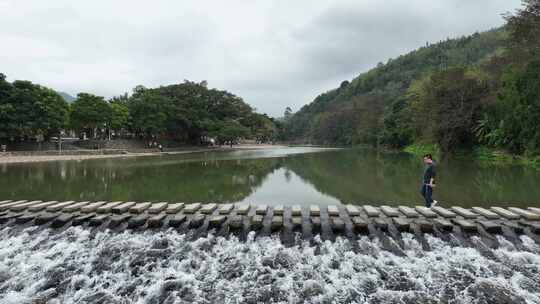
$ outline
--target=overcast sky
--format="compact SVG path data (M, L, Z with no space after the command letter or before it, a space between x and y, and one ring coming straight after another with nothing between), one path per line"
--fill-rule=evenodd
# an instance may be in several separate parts
M287 105L295 111L321 93L338 86L342 80L350 79L382 62L431 42L489 29L503 24L502 13L520 8L520 0L373 0L285 1L277 0L175 1L96 0L88 1L60 0L0 0L0 72L8 75L8 80L25 79L74 95L82 91L109 97L127 92L139 84L150 87L181 82L185 79L196 81L207 80L210 87L225 89L240 96L260 112L280 117Z

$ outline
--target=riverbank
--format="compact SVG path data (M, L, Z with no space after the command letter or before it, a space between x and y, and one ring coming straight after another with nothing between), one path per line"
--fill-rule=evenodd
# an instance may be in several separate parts
M45 151L41 154L33 152L26 155L23 153L0 153L0 164L25 163L78 160L77 161L92 159L119 158L149 156L168 155L185 154L215 151L251 150L262 149L268 149L283 148L288 147L283 145L269 145L263 144L259 145L253 144L246 144L244 145L236 145L232 147L227 146L215 147L191 147L178 150L172 150L161 152L154 150L131 152L127 150L83 150L79 151L75 154L52 154L57 151Z
M481 147L476 147L469 151L458 151L452 156L459 159L472 159L472 160L484 163L502 165L522 165L540 168L540 157L536 156L526 156L513 154L506 151L493 149L491 148L480 146ZM442 154L437 144L414 144L404 148L403 151L414 155L421 156L429 153L440 159Z

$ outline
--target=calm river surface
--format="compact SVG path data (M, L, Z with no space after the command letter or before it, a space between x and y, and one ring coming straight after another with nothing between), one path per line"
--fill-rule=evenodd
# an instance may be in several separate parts
M418 193L423 166L420 159L404 153L378 153L374 151L358 149L331 150L312 148L277 148L265 150L217 152L132 158L0 165L0 199L79 200L96 200L192 202L237 202L264 203L269 205L286 204L316 204L323 205L344 203L369 204L419 204L423 201ZM540 170L519 166L488 165L462 160L449 160L438 164L439 177L435 197L446 206L454 205L471 206L511 205L518 206L538 206L540 201Z

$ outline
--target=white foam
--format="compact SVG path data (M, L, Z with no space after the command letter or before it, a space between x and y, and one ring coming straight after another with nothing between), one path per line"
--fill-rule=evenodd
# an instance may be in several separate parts
M511 244L505 243L493 252L493 257L484 257L477 249L451 246L444 241L429 235L424 236L431 250L425 251L412 234L402 234L405 256L397 256L381 249L380 240L361 237L353 247L349 240L338 238L334 243L315 238L314 247L306 243L287 248L275 237L258 238L252 233L244 243L233 237L229 239L211 236L193 241L172 230L166 232L122 233L101 232L94 235L81 228L72 228L60 233L48 230L40 231L29 229L19 233L5 228L0 235L0 303L26 303L40 297L60 303L100 303L104 302L135 303L206 303L221 302L225 303L258 302L292 303L304 301L311 303L366 303L375 302L384 303L409 302L426 303L459 298L462 303L475 302L474 296L480 294L487 288L486 295L499 292L510 299L538 304L540 297L540 279L530 274L540 273L540 255L532 250L520 252ZM533 241L526 244L528 249L537 246ZM51 289L44 290L46 283Z

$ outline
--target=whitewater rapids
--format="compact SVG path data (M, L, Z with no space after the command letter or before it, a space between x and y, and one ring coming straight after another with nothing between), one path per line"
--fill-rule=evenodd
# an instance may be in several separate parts
M431 251L424 251L412 234L402 234L406 256L397 256L381 249L379 240L366 237L359 239L354 251L350 240L338 238L335 242L316 240L314 244L300 241L298 246L286 247L275 237L258 238L252 233L245 242L233 237L227 238L210 236L193 241L174 230L118 233L94 232L84 228L72 227L62 232L33 227L23 230L5 228L0 231L0 304L52 303L238 303L540 303L540 247L530 238L522 236L523 247L518 250L502 237L498 237L501 245L488 258L475 249L456 246L426 234Z

